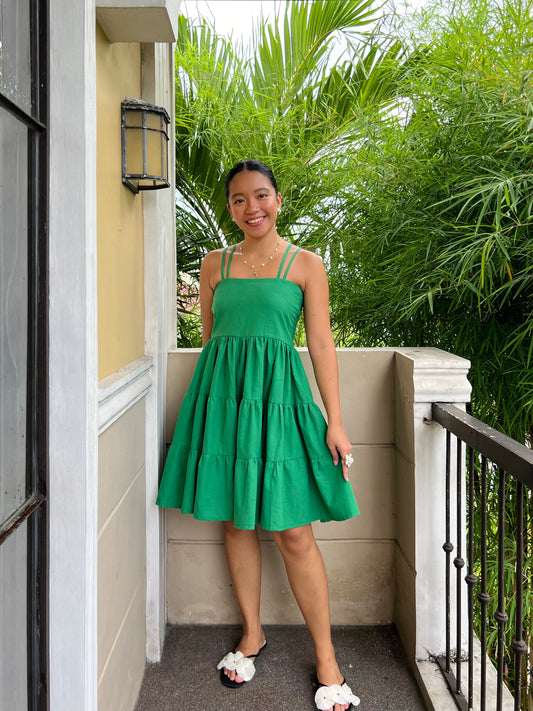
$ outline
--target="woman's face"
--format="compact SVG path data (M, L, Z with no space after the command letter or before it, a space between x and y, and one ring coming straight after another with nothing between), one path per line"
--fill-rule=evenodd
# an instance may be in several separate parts
M276 191L268 178L258 171L242 171L233 178L229 186L229 199L228 208L232 217L245 236L254 239L258 239L276 235L276 220L278 211L281 206L281 196Z

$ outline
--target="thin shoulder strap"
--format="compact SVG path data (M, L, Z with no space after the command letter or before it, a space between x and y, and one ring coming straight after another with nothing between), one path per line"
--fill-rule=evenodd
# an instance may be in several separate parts
M287 279L287 277L288 273L297 253L300 251L300 247L296 247L288 264L286 268L282 277L282 279Z
M234 244L231 249L228 260L226 272L226 278L229 278L230 268L233 255L237 245L235 244Z
M221 279L224 279L224 266L226 255L226 253L228 249L228 247L224 247L221 259Z
M277 279L281 277L282 270L287 256L290 250L292 245L290 244L289 244L286 249L283 255L277 275Z

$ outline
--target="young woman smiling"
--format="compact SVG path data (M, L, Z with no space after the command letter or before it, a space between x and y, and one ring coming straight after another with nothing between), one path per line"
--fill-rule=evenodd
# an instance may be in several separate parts
M244 161L231 168L225 183L228 210L245 237L237 245L208 253L201 267L200 292L204 347L182 407L167 459L157 504L181 509L201 520L223 521L226 555L243 621L243 634L238 646L219 662L221 683L233 689L240 688L255 675L254 661L267 644L260 619L261 553L257 527L269 530L283 558L290 584L313 640L316 660L317 686L315 705L322 710L345 711L359 703L338 667L331 637L327 575L311 526L312 521L345 520L359 513L347 474L352 461L351 446L342 426L336 354L329 322L329 296L327 278L320 257L286 242L277 232L276 221L282 200L272 171L260 161ZM327 416L327 425L313 398L301 361L293 345L295 327L303 307L308 349Z

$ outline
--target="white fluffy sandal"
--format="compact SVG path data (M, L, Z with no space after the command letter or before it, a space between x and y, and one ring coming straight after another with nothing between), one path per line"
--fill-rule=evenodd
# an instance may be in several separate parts
M245 657L240 651L236 652L230 652L218 663L217 668L220 672L220 677L221 683L229 688L239 688L252 679L256 671L255 666L252 660L258 657L267 644L266 641L256 654L250 655ZM224 671L226 669L230 671L235 670L237 675L244 681L238 682L229 678Z
M352 708L359 705L360 701L359 697L355 696L347 684L344 678L341 685L334 684L330 686L320 685L315 695L315 705L319 711L326 711L333 708L335 704L343 705L350 704L348 711Z

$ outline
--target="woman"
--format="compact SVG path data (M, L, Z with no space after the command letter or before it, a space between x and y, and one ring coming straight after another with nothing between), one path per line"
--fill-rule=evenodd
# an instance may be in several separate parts
M260 161L242 161L233 167L226 178L225 189L229 212L245 237L238 245L209 253L203 261L200 278L200 296L204 347L181 410L166 464L157 502L160 506L177 507L201 520L223 520L226 555L243 619L243 636L235 651L228 653L218 665L222 684L238 689L255 675L254 659L267 644L260 620L261 555L256 525L271 531L285 564L290 585L311 634L315 649L318 690L314 699L318 709L344 711L359 703L345 682L337 664L331 638L327 579L323 561L312 532L311 521L345 520L359 513L348 478L348 467L352 464L351 446L342 426L336 355L329 322L329 299L327 278L320 258L281 239L276 229L277 214L281 208L281 197L272 171ZM312 397L299 355L293 347L294 331L303 305L308 349L328 420L327 425Z

